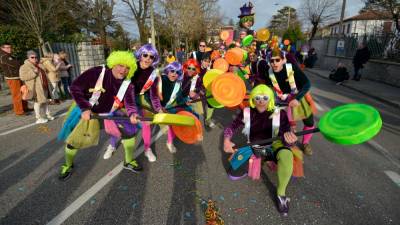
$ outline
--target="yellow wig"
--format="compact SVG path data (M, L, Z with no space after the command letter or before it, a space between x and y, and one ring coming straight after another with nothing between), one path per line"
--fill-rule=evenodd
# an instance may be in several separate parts
M129 71L127 76L126 79L131 79L133 76L137 68L136 60L133 54L134 53L132 53L128 51L114 51L108 56L107 60L107 64L108 68L112 68L117 65L123 65L129 67Z
M267 106L267 111L274 111L275 103L275 97L273 92L271 88L270 89L267 85L261 84L253 88L250 94L250 98L249 101L250 107L254 108L255 106L254 98L258 95L265 95L269 97L269 100Z

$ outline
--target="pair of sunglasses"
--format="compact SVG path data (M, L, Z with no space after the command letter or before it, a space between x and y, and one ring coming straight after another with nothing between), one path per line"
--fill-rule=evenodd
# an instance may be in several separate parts
M156 59L155 58L155 56L145 53L141 55L143 56L141 57L146 58L150 58L152 60Z
M268 101L269 99L269 97L265 95L257 95L256 97L255 95L255 99L254 97L255 101L262 101L260 100Z
M168 72L173 73L177 73L177 71L175 70L171 70Z
M199 45L199 47L206 47L206 45Z
M278 63L282 60L279 58L275 59L270 59L270 62L273 63Z
M196 68L194 67L188 67L187 70L196 71Z

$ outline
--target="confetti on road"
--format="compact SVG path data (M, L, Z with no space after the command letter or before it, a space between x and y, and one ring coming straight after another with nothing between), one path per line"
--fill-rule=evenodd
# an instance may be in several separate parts
M136 208L138 204L135 202L132 204L132 208L135 209Z
M240 194L240 192L234 192L233 195L235 198L239 196Z
M96 200L97 199L93 198L90 200L90 204L92 205L95 204Z
M192 218L192 216L191 212L186 212L185 214L185 218Z
M305 200L306 198L305 194L304 196L303 194L302 199Z
M233 210L237 213L243 213L248 209L244 208L236 208Z
M23 192L25 191L25 187L22 186L18 188L18 191Z
M220 197L219 195L219 199L222 201L224 201L225 200L224 196L221 195Z
M37 128L37 129L40 133L50 135L50 130L48 126L42 125Z
M119 190L126 191L128 190L128 186L124 185L120 185L119 188Z
M182 169L182 163L180 161L176 160L175 159L174 163L171 163L170 166L175 167L173 168L179 170Z
M357 198L361 200L364 199L364 195L362 193L358 193L357 196Z
M256 203L257 203L256 199L250 199L250 202L255 204Z

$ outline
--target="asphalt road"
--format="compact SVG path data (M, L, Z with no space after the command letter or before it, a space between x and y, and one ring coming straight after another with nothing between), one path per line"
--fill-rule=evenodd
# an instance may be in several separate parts
M231 182L226 176L227 156L222 151L222 127L231 121L234 112L227 110L217 110L214 117L219 127L204 132L204 141L198 145L186 145L176 140L177 154L170 154L165 145L167 135L162 135L153 143L152 147L158 157L156 163L148 163L142 153L138 158L146 169L139 175L121 169L121 162L124 153L121 146L109 161L102 158L108 139L103 132L99 146L80 151L75 160L75 173L66 183L57 180L58 169L63 161L63 145L55 139L62 122L61 118L44 125L35 125L0 137L0 225L61 224L136 224L151 225L158 224L205 224L201 199L215 199L226 224L244 225L265 224L360 224L367 225L400 224L400 180L392 180L388 175L394 177L400 173L400 152L398 148L400 141L400 117L398 109L383 104L358 93L310 74L313 86L313 95L322 111L315 117L318 119L325 112L338 105L353 102L367 103L380 110L384 123L383 129L373 140L358 146L341 146L328 142L319 134L315 135L312 142L314 152L313 156L305 158L305 178L292 179L287 190L287 195L291 198L289 216L281 217L277 211L274 199L277 181L276 174L264 166L261 181L246 179ZM237 138L236 144L244 144L244 138ZM142 143L139 143L138 153L142 150ZM162 132L159 128L155 128L154 133Z

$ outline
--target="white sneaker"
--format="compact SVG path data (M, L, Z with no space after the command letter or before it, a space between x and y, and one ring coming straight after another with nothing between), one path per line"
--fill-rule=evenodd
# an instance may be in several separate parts
M156 161L156 157L153 153L151 149L149 149L145 151L144 154L147 158L149 162L154 162Z
M108 146L103 156L104 159L108 159L111 158L111 157L116 150L116 148L111 145L108 145Z
M176 153L176 147L172 144L174 143L169 144L168 142L166 145L168 149L170 152L171 153L173 154Z
M53 116L49 115L47 115L47 119L50 121L53 121L55 118Z
M48 122L48 120L43 118L40 118L36 120L36 124L43 124Z
M211 119L210 122L209 121L208 125L210 128L215 128L216 126L216 125Z

